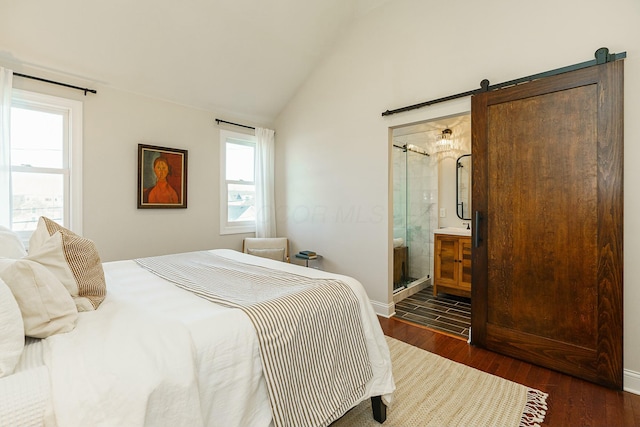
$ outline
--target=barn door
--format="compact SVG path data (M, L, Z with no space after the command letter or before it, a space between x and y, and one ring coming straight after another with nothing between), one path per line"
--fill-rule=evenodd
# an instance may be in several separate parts
M623 61L617 61L474 96L472 100L472 123L474 239L472 259L472 343L483 347L613 388L622 388L622 325L623 125Z

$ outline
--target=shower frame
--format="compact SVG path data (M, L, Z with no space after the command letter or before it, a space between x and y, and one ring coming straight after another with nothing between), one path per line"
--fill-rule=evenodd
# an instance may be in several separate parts
M432 161L429 155L418 147L412 147L408 144L394 144L393 161L393 238L402 237L408 249L408 280L398 287L394 284L394 293L406 288L427 282L429 278L433 276L433 228L438 226L436 212L438 196L438 175L437 164Z

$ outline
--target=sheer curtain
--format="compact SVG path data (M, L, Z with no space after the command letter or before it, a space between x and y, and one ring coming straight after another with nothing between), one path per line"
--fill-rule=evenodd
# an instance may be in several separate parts
M11 228L10 217L12 203L11 196L11 180L10 143L10 121L12 90L12 82L13 74L12 70L0 67L0 225Z
M270 129L262 128L255 128L256 142L255 181L256 199L255 197L256 217L256 237L277 237L276 230L274 183L274 173L275 131Z

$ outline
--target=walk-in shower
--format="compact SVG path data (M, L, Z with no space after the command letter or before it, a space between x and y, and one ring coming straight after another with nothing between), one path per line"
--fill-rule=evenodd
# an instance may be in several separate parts
M433 274L432 231L437 225L437 216L435 212L438 200L438 175L437 164L425 149L411 143L411 135L398 135L393 137L393 267L394 271L393 278L394 295L407 288L419 285L425 285Z

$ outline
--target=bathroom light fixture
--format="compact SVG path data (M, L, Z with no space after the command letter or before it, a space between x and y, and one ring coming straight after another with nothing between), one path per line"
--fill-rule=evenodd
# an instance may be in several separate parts
M436 156L439 161L448 158L455 158L459 155L461 150L459 144L461 143L455 138L453 138L453 132L450 128L446 128L440 132L441 134L436 140L433 147Z
M443 130L439 140L436 143L435 150L439 153L447 152L455 150L455 142L452 137L452 130L448 128Z

